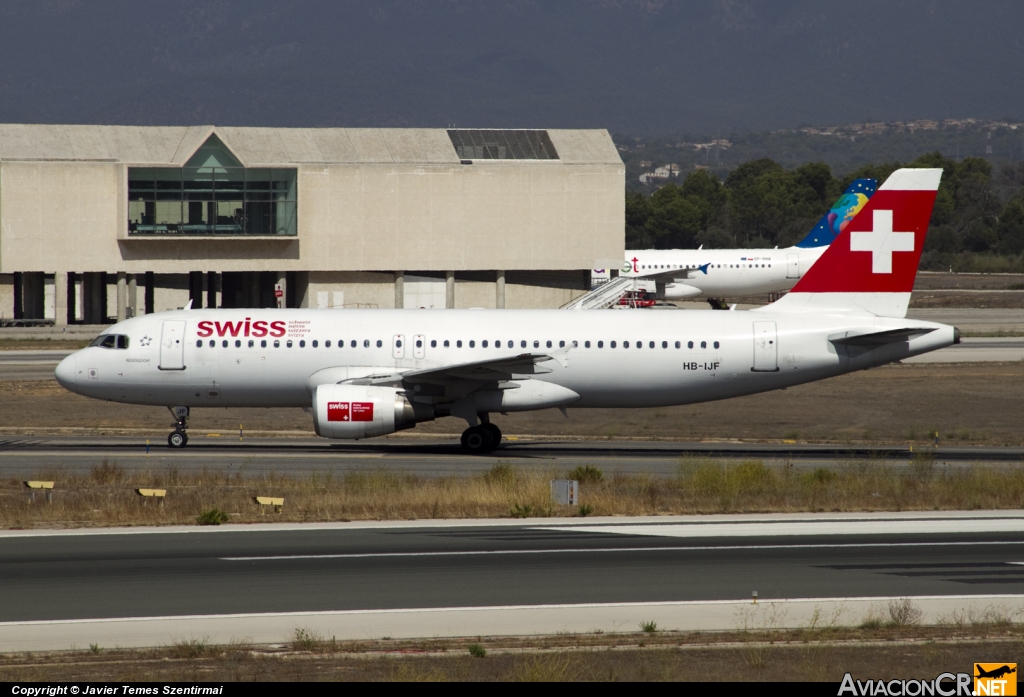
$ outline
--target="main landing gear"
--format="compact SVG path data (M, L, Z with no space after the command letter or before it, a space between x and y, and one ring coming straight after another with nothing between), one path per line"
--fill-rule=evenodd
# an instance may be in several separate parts
M461 443L464 450L472 454L481 454L494 451L499 447L502 436L501 430L494 424L484 420L480 425L470 427L465 430L461 437ZM481 419L486 419L488 415L482 415Z
M185 406L168 407L174 416L175 420L175 429L168 437L168 446L172 448L184 448L188 442L188 438L186 432L189 413L189 407Z

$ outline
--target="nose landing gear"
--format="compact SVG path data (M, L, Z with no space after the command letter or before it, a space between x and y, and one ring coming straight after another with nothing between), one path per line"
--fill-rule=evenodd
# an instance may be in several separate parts
M189 407L185 406L168 407L174 416L175 422L173 425L175 429L168 437L168 446L172 448L184 448L188 442L188 438L186 432L189 413Z

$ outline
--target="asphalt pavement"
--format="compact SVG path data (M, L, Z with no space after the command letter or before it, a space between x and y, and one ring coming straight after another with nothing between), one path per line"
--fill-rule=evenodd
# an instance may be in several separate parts
M737 608L749 612L755 590L761 607L779 602L811 607L839 608L845 599L860 611L905 596L932 610L980 601L1016 608L1024 601L1024 516L1018 512L704 516L642 519L356 523L199 528L62 531L6 531L0 535L0 648L39 642L61 645L85 626L102 641L155 642L169 630L219 636L225 625L238 632L239 622L262 639L268 626L293 628L335 617L337 638L364 631L364 639L386 625L405 635L475 634L482 621L492 634L520 633L524 612L546 627L545 611L564 625L602 627L606 610L686 625L711 612L729 612L715 621L735 624ZM452 613L475 612L476 624L451 626ZM366 619L388 615L375 630L367 629Z
M213 438L194 434L185 449L170 449L163 438L151 440L147 450L145 436L9 436L0 438L0 477L25 478L48 472L86 473L106 461L128 470L157 470L170 467L182 471L213 469L254 474L274 472L299 476L320 472L341 473L385 468L426 477L482 473L501 461L529 470L549 472L591 463L612 472L641 472L664 475L675 474L683 458L758 459L770 465L791 465L798 468L841 467L869 461L900 466L910 466L915 454L909 447L828 445L780 443L576 440L539 437L508 440L498 450L483 456L464 455L456 437L432 438L401 436L356 442L339 442L316 438L238 438L237 433L226 432ZM1024 466L1024 448L951 446L941 445L917 448L917 454L927 453L937 467L960 467L982 463Z

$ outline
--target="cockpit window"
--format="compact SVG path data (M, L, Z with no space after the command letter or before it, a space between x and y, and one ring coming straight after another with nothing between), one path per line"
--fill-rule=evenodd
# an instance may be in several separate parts
M104 348L127 349L129 345L129 337L125 335L114 335L99 335L90 345L91 348L96 346Z

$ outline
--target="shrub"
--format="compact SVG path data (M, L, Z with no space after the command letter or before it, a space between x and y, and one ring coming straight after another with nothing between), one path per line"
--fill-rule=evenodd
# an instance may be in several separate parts
M580 485L600 483L603 479L603 470L592 465L582 465L574 468L567 473L567 478L571 480L576 480Z
M228 514L216 507L215 507L202 512L196 517L196 525L219 525L229 520Z
M889 620L888 624L895 627L903 627L915 625L919 623L922 617L922 611L908 598L902 598L897 600L893 600L889 602L888 609Z
M586 517L592 514L594 510L593 506L588 504L581 504L578 509L578 513L579 517Z
M520 518L527 518L533 515L533 507L527 504L521 505L515 502L510 512L511 517Z
M482 658L486 657L486 649L479 644L473 643L468 646L468 651L470 655L475 658Z
M643 632L648 633L653 633L657 631L657 625L655 621L646 621L640 623L640 628Z

